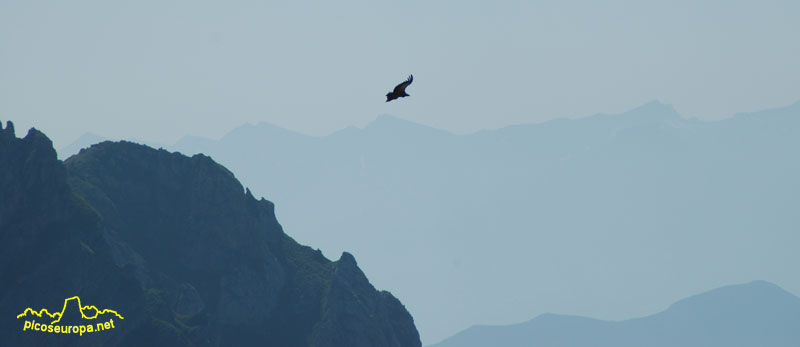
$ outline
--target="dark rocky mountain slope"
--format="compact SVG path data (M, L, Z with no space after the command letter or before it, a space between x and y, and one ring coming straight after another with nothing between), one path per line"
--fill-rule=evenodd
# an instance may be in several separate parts
M374 290L351 254L344 253L338 261L329 261L320 252L301 245L285 234L276 219L272 202L255 199L228 170L202 154L191 157L126 142L102 142L61 163L48 137L33 128L23 139L16 138L11 122L0 133L0 313L0 329L8 345L161 345L208 346L249 345L272 346L418 346L422 345L412 318L403 305L388 292ZM124 317L113 330L79 336L23 331L23 320L15 317L27 308L56 310L71 296L80 296L85 305L114 309Z

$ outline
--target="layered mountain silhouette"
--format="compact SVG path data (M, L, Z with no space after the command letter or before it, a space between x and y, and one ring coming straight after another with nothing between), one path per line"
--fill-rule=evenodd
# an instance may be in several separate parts
M565 312L608 319L621 319L653 313L681 297L728 283L739 283L758 278L780 283L793 292L800 292L800 279L793 264L800 263L800 224L796 208L800 203L800 136L800 104L707 122L683 117L671 106L656 101L620 114L600 114L579 119L563 119L457 135L384 114L363 128L350 127L324 137L308 136L265 123L241 126L220 139L188 137L167 148L187 154L205 153L232 170L254 193L275 201L282 224L298 241L319 247L324 254L337 256L346 249L358 254L362 268L376 286L389 288L407 304L425 341L436 342L478 322L518 322L543 312Z
M520 347L524 346L595 347L636 347L640 346L663 347L681 346L690 347L744 347L759 346L782 347L797 346L800 340L800 299L769 282L758 281L746 284L727 286L682 300L672 305L665 311L646 317L621 321L605 321L575 316L545 314L527 322L505 326L474 326L430 347L476 347L489 346Z
M77 139L68 145L64 147L59 149L57 152L59 159L65 159L72 155L77 154L81 149L90 147L91 145L95 144L109 140L109 139L99 135L89 132L82 135Z
M372 286L349 253L343 253L338 261L329 261L319 251L299 244L283 232L275 217L273 203L253 197L227 169L202 154L189 157L128 142L102 142L61 163L47 136L32 128L24 138L17 138L10 122L0 133L0 311L8 314L0 317L3 345L43 345L218 346L241 345L296 346L421 346L412 317L395 297ZM28 307L59 309L74 294L97 308L113 307L124 318L111 330L86 336L23 332L23 318L15 318ZM93 310L88 307L81 311L76 300L64 310L73 316Z

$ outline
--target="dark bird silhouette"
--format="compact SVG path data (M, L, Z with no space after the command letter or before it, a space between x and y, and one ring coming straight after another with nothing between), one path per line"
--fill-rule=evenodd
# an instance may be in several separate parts
M413 79L413 75L410 75L407 80L397 85L392 92L386 94L387 99L386 102L402 97L411 96L406 93L405 89L412 83Z

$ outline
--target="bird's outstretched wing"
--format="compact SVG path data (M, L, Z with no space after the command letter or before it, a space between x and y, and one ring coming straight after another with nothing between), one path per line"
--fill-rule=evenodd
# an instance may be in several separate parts
M387 99L386 102L399 98L409 96L405 90L413 81L413 75L410 75L407 80L399 84L394 88L392 92L386 94Z
M407 80L399 84L394 88L393 93L401 94L405 93L405 88L413 82L413 75L412 73Z

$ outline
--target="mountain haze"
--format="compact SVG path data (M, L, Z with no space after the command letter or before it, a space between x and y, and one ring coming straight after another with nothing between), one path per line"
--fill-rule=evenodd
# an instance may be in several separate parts
M601 114L579 119L564 119L457 135L384 114L363 128L350 127L324 137L307 136L266 123L241 126L220 139L186 138L169 148L186 154L205 153L234 171L255 193L276 202L282 223L301 242L317 245L325 255L354 250L371 280L404 298L426 342L435 342L476 323L502 324L521 321L537 313L560 312L609 319L642 316L703 289L762 278L800 292L800 281L792 264L800 263L800 214L796 213L800 200L800 138L800 103L711 122L684 118L670 105L652 102L620 114Z
M474 326L430 347L470 347L489 346L520 347L524 346L597 347L625 347L648 346L657 347L680 346L714 347L757 346L784 347L797 346L800 340L800 299L769 282L758 281L746 284L727 286L681 300L672 305L665 311L646 317L616 322L598 320L575 316L545 314L527 322L508 326Z

